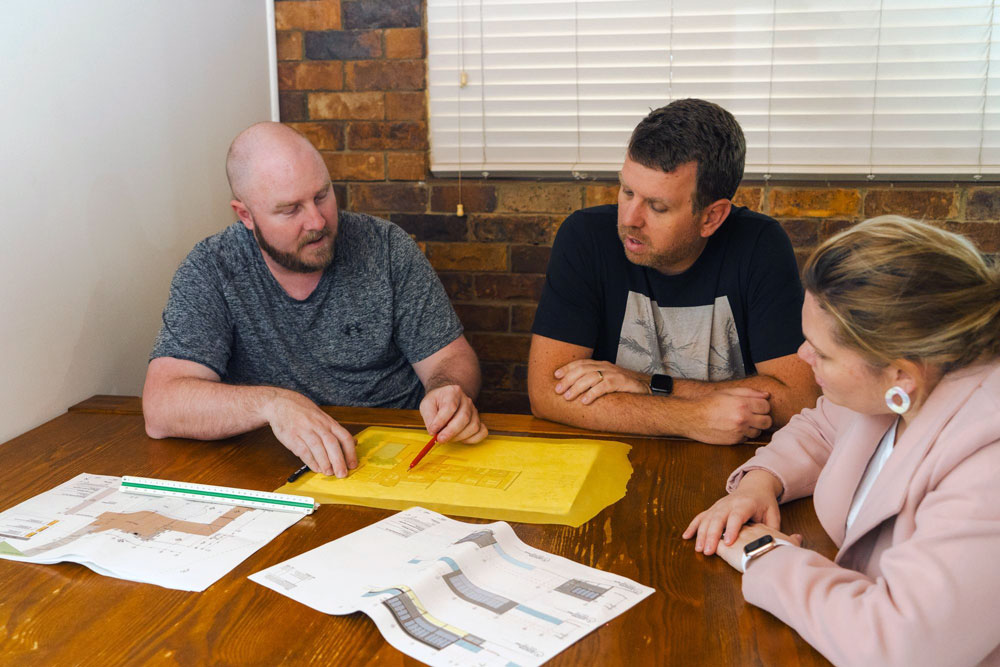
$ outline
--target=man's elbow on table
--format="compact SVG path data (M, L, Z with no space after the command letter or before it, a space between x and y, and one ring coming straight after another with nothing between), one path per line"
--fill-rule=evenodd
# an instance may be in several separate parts
M538 367L537 362L529 358L527 377L527 389L531 413L535 418L552 419L546 404L555 394L553 389L554 379L546 383L545 372Z
M146 434L151 438L156 439L163 439L171 436L166 420L161 417L162 411L160 407L161 402L155 395L151 397L145 390L142 396L142 407Z
M529 366L527 387L531 412L534 417L567 424L567 417L559 409L560 403L565 404L565 399L554 391L556 380L551 377L551 372L534 370Z
M142 393L142 406L146 433L150 438L159 439L181 435L177 428L176 417L179 412L174 405L181 398L182 387L177 383L189 380L205 380L219 382L219 376L210 369L194 362L168 357L153 358L149 363Z
M531 413L534 417L542 419L553 420L553 416L546 408L536 394L536 393L529 390L529 401Z
M153 359L147 368L147 372L141 396L143 416L146 434L152 439L162 439L172 436L169 426L168 411L167 403L169 398L167 387L167 378L164 372L166 364L160 359Z
M532 415L538 418L567 423L567 402L563 396L556 393L555 387L558 382L554 374L556 370L574 361L590 357L592 349L533 334L529 353L527 379L527 388Z

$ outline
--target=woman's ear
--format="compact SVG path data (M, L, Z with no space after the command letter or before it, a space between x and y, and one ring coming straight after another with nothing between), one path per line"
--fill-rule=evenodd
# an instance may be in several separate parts
M898 386L912 397L925 397L930 393L929 389L933 387L941 377L942 373L940 368L931 364L920 363L905 359L899 359L892 362L887 368L890 386Z

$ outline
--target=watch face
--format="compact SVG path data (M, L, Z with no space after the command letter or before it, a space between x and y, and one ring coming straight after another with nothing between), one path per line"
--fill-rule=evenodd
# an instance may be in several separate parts
M770 535L765 535L748 543L744 548L744 553L749 554L773 542L773 537Z
M673 379L671 376L663 374L653 374L651 377L650 388L654 393L665 394L671 394L673 389Z

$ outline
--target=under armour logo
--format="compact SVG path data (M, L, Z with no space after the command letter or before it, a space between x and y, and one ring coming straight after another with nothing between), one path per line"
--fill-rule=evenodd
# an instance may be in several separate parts
M343 336L347 337L351 337L362 334L362 329L360 325L353 323L349 323L344 325L343 325L341 329Z

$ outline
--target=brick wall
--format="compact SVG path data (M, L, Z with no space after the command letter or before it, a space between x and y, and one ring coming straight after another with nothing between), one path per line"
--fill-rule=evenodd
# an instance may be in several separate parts
M432 178L428 170L424 4L421 0L283 0L275 3L281 119L309 136L327 161L341 207L375 214L398 223L418 240L441 278L481 360L485 380L479 406L483 411L527 412L526 364L534 306L540 293L551 243L562 218L577 208L616 201L616 183L598 182L463 179L462 196L466 216L455 216L458 193L456 181ZM817 243L853 223L878 214L895 213L932 221L971 237L986 253L1000 252L1000 187L947 183L743 183L736 202L775 216L788 232L801 262Z

